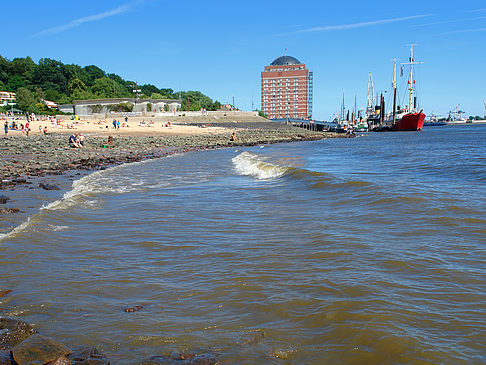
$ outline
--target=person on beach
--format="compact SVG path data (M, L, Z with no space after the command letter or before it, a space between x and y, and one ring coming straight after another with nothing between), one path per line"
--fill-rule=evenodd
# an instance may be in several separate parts
M117 127L117 121L115 120L114 119L112 123L114 128L115 130Z
M45 126L43 132L44 136L47 136L48 134L48 130L47 126Z
M233 132L230 138L230 141L237 141L236 133L234 132Z
M8 135L8 121L5 121L4 125L4 129L5 135Z
M81 146L78 142L78 138L77 134L72 134L69 138L69 143L70 147L76 148L80 148Z
M116 122L116 129L120 129L120 122L118 119Z
M77 141L80 147L84 147L85 143L85 136L83 134L79 134L78 139L77 137Z

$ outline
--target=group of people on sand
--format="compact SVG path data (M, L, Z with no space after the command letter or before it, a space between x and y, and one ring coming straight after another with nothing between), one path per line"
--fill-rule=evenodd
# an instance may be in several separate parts
M72 134L69 138L68 142L69 142L70 147L76 148L80 148L84 147L85 142L85 138L83 134Z
M24 124L19 122L13 121L10 125L7 120L6 122L5 120L4 127L4 131L5 135L8 135L8 131L11 130L20 131L28 136L30 131L31 131L30 126L30 122L28 121Z

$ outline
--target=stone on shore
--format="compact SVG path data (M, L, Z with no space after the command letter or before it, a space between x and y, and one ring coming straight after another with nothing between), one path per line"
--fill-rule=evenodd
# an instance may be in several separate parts
M41 365L50 363L72 352L72 350L60 343L50 338L38 334L34 334L15 347L12 351L13 359L20 365Z
M39 187L45 190L60 190L58 186L53 184L49 184L41 183L40 182Z
M170 356L155 356L141 362L137 365L219 365L221 364L218 360L215 355L211 353L193 354L172 353Z
M32 326L24 322L17 320L5 318L0 318L0 350L9 350L16 346L29 337L36 333L36 332Z
M0 210L0 214L9 214L18 213L20 210L17 208L3 208L1 209Z
M110 363L106 357L98 352L98 350L94 347L88 347L84 348L75 350L70 354L66 358L70 361L70 364L75 365L109 365Z
M0 204L6 204L8 200L10 200L7 196L1 195L0 196Z

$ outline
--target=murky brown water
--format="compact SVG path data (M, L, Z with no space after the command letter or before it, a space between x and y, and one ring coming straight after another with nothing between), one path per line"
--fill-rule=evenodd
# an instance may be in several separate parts
M114 168L81 178L65 193L54 192L36 196L34 190L12 193L17 207L24 207L26 223L9 233L12 222L2 222L5 235L0 242L0 287L14 290L0 301L0 314L36 323L39 331L73 346L80 344L95 345L116 364L130 364L151 356L176 351L213 350L225 364L293 364L486 363L486 155L486 126L431 127L421 133L373 134L351 140L336 140L195 153ZM142 310L127 314L123 309L142 304Z

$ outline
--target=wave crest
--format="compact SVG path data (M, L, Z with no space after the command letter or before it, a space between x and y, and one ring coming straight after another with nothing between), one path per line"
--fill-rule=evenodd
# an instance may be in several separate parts
M243 152L233 158L232 161L237 172L243 175L246 175L254 177L258 179L270 179L279 177L283 175L289 171L289 167L282 166L275 164L266 161L265 157L253 153L247 152Z

